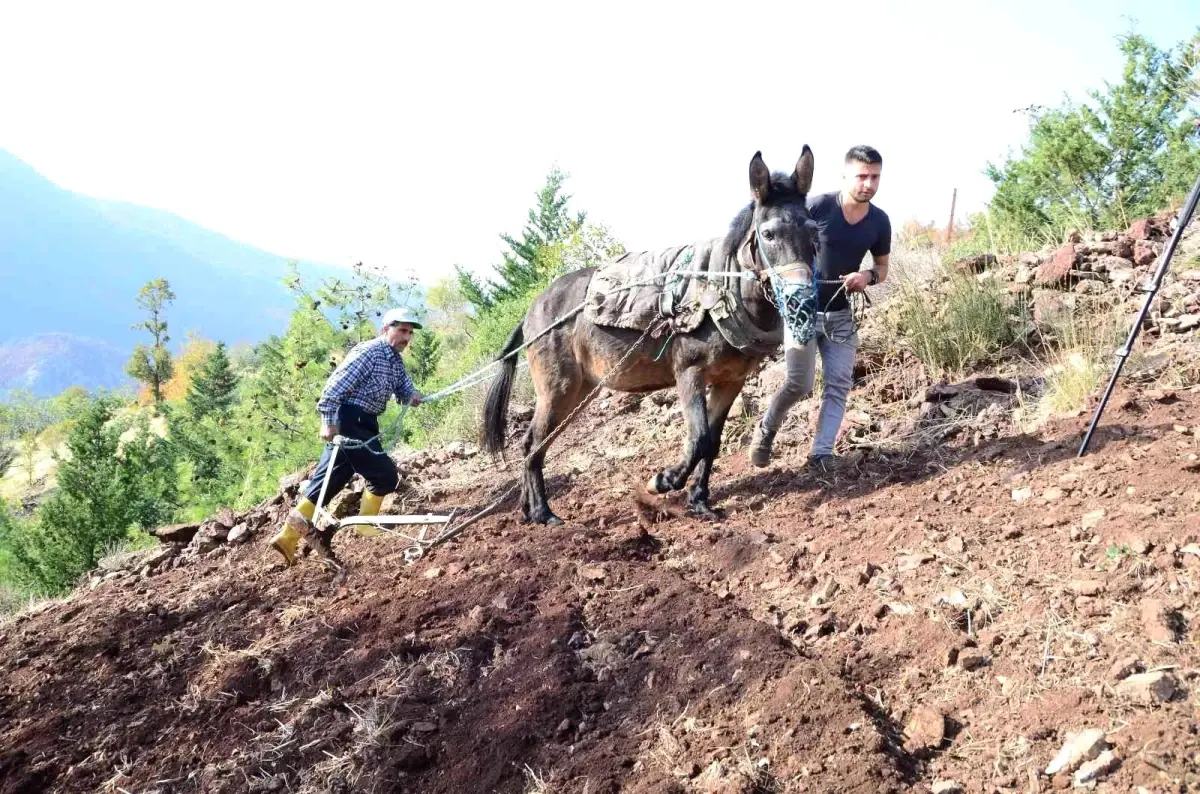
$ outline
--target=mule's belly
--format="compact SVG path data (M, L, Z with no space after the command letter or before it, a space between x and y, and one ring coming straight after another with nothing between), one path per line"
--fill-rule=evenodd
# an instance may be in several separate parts
M605 382L605 387L613 391L628 393L647 393L673 387L675 383L674 377L668 372L665 377L656 377L652 374L626 371L615 375Z
M727 344L710 322L693 334L642 338L641 332L598 327L584 321L580 323L580 334L574 352L583 369L584 378L592 383L602 382L610 390L631 393L643 393L676 386L678 372L694 367L701 369L706 385L742 382L758 365L760 357L746 357ZM629 352L635 344L638 349Z
M581 322L581 338L586 338L585 342L576 344L575 354L581 365L585 380L595 383L603 382L605 387L615 391L631 393L643 393L670 387L676 382L669 356L657 356L666 340L647 337L638 332L600 327Z

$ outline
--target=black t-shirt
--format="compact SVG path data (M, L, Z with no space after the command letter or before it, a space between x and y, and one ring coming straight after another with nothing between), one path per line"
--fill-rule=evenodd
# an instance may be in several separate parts
M891 234L890 220L884 211L871 204L865 217L853 226L846 221L842 211L840 191L808 196L807 202L808 213L818 226L818 249L816 265L819 280L833 280L858 271L868 250L876 257L890 254ZM834 311L849 308L845 292L838 293L839 284L822 285L818 288L818 311Z

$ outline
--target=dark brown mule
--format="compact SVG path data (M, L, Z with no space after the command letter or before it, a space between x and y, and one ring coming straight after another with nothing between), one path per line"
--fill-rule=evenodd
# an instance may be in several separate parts
M526 353L537 397L534 415L523 445L522 513L526 520L546 524L562 523L548 505L543 474L545 447L529 455L601 383L615 392L646 393L676 385L688 430L682 462L659 472L646 487L652 494L682 489L695 468L696 477L687 497L690 511L710 516L708 482L728 412L747 377L763 359L763 353L737 349L726 340L710 316L691 332L672 336L663 351L663 342L635 331L596 325L582 311L529 346ZM750 162L749 178L753 201L735 217L725 238L714 240L710 263L722 263L730 270L748 269L760 275L767 261L773 266L813 262L815 235L804 202L813 176L814 157L806 144L792 174L771 173L757 152ZM517 355L508 355L584 302L594 268L585 268L561 276L536 298L499 356L507 356L486 396L481 446L496 455L505 445L507 412ZM739 289L748 320L762 331L779 330L781 321L764 280L740 278L728 281L730 289ZM613 368L629 352L618 372ZM641 339L639 350L629 351Z

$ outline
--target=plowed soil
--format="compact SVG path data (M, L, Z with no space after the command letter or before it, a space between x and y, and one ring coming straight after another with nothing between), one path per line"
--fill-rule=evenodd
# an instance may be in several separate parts
M682 496L645 497L640 484L678 453L683 428L676 406L615 396L600 400L555 444L546 476L563 527L533 527L517 521L515 499L415 565L405 565L399 539L339 533L334 545L349 571L338 583L310 556L289 570L275 564L266 526L243 545L225 545L171 568L118 575L0 624L0 792L672 792L872 792L926 790L950 780L969 792L1050 790L1072 782L1044 771L1072 731L1103 728L1118 760L1098 790L1196 791L1198 786L1196 590L1200 567L1200 392L1152 393L1122 389L1113 399L1089 456L1075 457L1088 414L1048 424L1035 435L1008 434L929 449L853 456L828 473L804 468L800 429L768 469L749 468L734 429L713 477L715 523L685 515ZM513 482L504 465L462 451L410 460L407 492L390 506L396 512L467 510L485 505ZM1171 685L1165 697L1122 689L1119 679L1157 669Z

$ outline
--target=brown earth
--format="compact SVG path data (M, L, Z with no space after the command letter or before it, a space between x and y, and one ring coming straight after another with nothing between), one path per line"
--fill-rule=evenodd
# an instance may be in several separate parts
M678 453L683 426L673 393L601 396L552 448L546 476L562 528L527 527L516 519L515 499L413 565L405 565L400 539L339 533L334 546L349 570L339 582L309 557L290 570L277 565L266 540L294 498L304 472L285 480L280 495L246 513L162 530L163 547L111 559L72 595L0 622L0 794L43 792L711 792L1042 791L1086 783L1102 791L1200 791L1197 600L1200 571L1200 388L1158 389L1134 372L1117 390L1086 458L1075 457L1090 411L1029 428L1014 418L1031 383L1013 371L933 387L910 360L888 363L867 344L845 427L842 462L830 472L803 468L811 400L796 407L769 469L749 468L743 450L751 413L781 375L776 362L748 384L712 479L716 523L685 515L681 496L646 497L640 484ZM384 512L472 512L512 485L511 470L458 444L400 458L406 486ZM1200 334L1158 320L1146 339L1193 352ZM1009 268L1020 285L1040 262L979 262L972 271ZM1195 309L1191 291L1164 318ZM1073 742L1081 745L1074 759L1050 765ZM353 513L358 494L347 492L338 511ZM518 409L514 443L529 419Z
M1070 732L1101 727L1121 762L1101 785L1117 790L1185 791L1197 788L1195 585L1200 566L1199 392L1150 395L1118 392L1088 457L1074 457L1086 416L1047 426L1041 434L902 456L877 453L847 460L833 473L798 471L803 444L766 470L750 470L741 453L720 459L713 483L725 520L711 524L682 515L679 497L643 498L636 487L673 448L645 442L625 447L629 427L658 425L675 434L674 405L614 398L569 430L549 479L566 526L546 529L519 525L510 505L408 567L398 539L337 536L350 573L339 586L312 560L286 571L273 564L261 531L246 545L222 545L157 572L113 574L93 589L18 617L0 629L0 792L532 791L538 774L547 791L899 791L951 778L973 792L1055 786L1042 772ZM442 476L415 481L405 511L478 507L509 483L504 469L468 451L423 459ZM1113 667L1120 675L1166 667L1175 690L1166 702L1118 693Z

